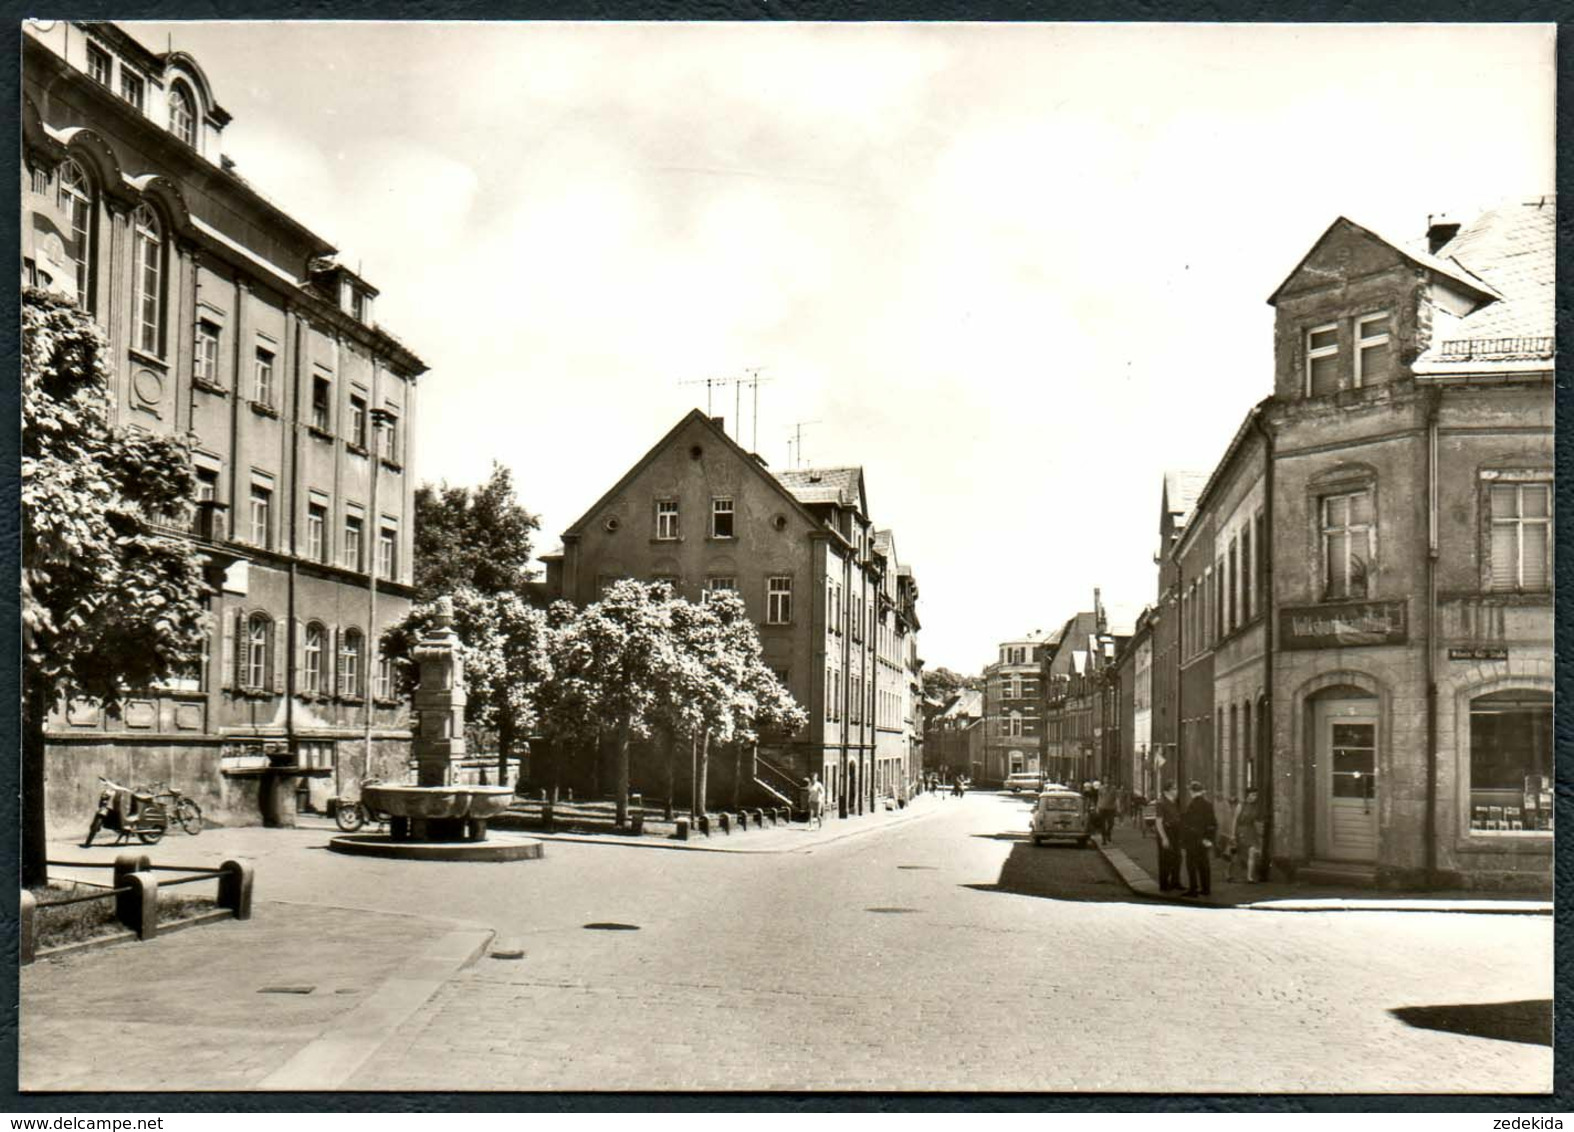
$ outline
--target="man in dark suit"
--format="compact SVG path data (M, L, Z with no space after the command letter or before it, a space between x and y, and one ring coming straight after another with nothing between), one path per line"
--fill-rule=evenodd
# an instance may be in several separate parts
M1175 788L1170 786L1163 789L1156 810L1155 830L1158 841L1159 886L1162 891L1172 891L1180 888L1181 830L1181 814L1177 801Z
M1181 839L1185 854L1188 885L1185 896L1211 895L1211 850L1217 830L1216 814L1201 782L1191 781L1190 786L1190 799L1181 819Z

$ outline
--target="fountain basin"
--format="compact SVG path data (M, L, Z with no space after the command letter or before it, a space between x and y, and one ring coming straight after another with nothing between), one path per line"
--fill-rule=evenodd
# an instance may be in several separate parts
M506 811L514 796L513 788L505 786L420 786L385 784L371 784L362 789L362 801L369 809L386 813L392 818L425 820L442 819L467 819L485 821Z

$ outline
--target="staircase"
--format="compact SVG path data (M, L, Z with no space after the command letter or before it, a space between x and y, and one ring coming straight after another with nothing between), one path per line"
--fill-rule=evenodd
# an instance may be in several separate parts
M753 759L753 783L777 802L792 811L800 810L799 796L802 788L801 783L785 770L756 753Z

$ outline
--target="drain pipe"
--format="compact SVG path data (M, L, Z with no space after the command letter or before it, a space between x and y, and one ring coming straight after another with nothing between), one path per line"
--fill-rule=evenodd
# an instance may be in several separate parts
M1276 619L1276 607L1274 598L1272 541L1274 537L1275 438L1260 406L1254 417L1254 425L1264 441L1264 520L1262 529L1254 544L1254 552L1261 556L1263 564L1262 576L1259 580L1259 595L1264 617L1264 642L1263 665L1264 686L1263 709L1258 719L1259 736L1266 735L1266 741L1259 740L1262 749L1263 843L1266 869L1272 870L1275 827L1274 707L1275 701L1273 681Z
M1426 677L1426 768L1424 830L1424 855L1425 885L1435 887L1437 868L1437 744L1438 694L1436 675L1437 565L1439 554L1437 511L1438 417L1440 405L1440 390L1428 390L1426 413L1427 426L1425 456L1426 463L1428 543L1426 561L1425 669Z

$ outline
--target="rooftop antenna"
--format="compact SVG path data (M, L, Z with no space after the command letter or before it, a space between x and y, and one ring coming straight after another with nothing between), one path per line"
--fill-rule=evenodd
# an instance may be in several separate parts
M705 384L707 391L707 415L713 415L713 395L715 390L731 385L735 391L735 414L733 419L734 437L741 445L742 430L741 423L741 390L746 385L752 386L754 413L753 431L757 450L758 416L758 386L762 383L767 383L772 379L759 377L759 371L765 367L752 367L745 370L747 377L720 377L679 381L679 385L692 385Z
M788 438L789 456L789 463L796 468L802 463L802 431L804 426L822 423L817 419L794 422L793 428L795 433ZM796 459L793 457L796 451Z

